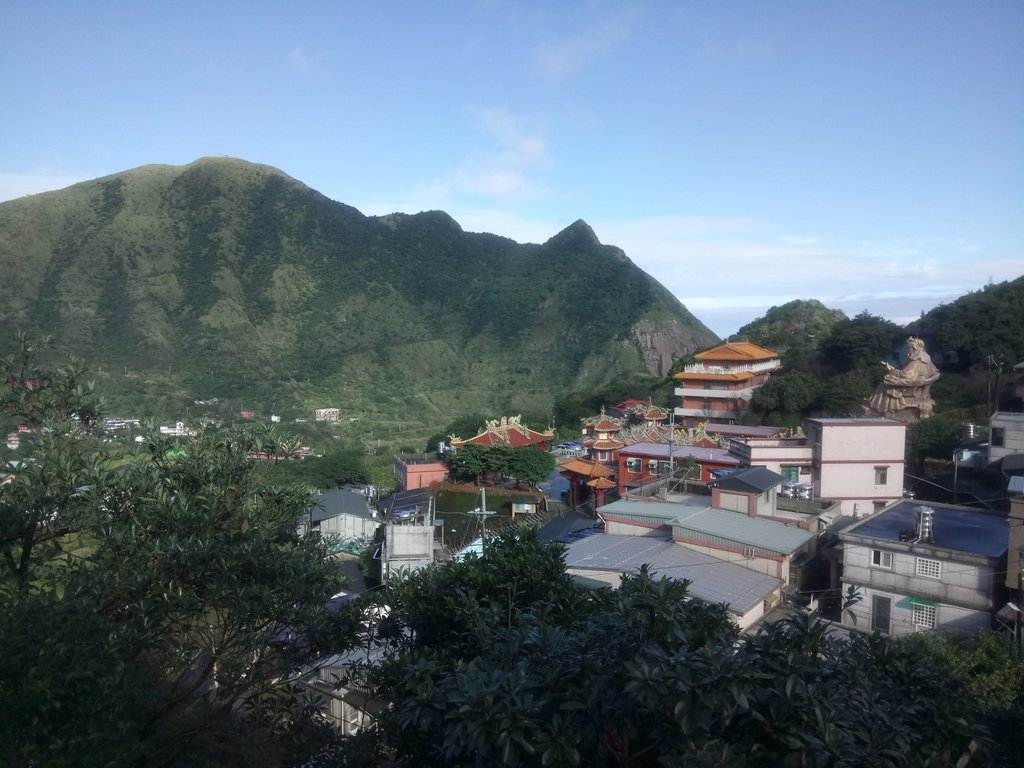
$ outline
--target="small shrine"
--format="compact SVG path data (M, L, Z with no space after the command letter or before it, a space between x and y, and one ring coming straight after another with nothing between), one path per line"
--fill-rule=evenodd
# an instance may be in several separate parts
M583 504L593 495L595 509L603 505L605 492L612 488L616 488L616 484L613 479L615 471L597 461L576 458L568 461L561 465L560 474L568 480L570 484L568 497L569 506L575 508Z

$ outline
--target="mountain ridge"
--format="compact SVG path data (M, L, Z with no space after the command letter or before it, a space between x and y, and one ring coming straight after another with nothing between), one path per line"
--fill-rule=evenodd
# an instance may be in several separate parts
M434 422L473 411L545 411L557 394L632 371L664 376L675 359L717 342L717 337L619 248L602 244L585 221L577 220L542 244L522 244L490 233L468 233L445 211L367 216L351 206L330 199L276 168L233 158L209 157L182 166L150 165L0 204L0 261L10 279L0 286L1 325L9 342L17 328L54 335L59 351L74 351L99 368L136 370L140 383L160 391L165 410L214 394L245 398L269 408L307 409L316 401L353 399L351 410L398 418L411 402L430 402Z

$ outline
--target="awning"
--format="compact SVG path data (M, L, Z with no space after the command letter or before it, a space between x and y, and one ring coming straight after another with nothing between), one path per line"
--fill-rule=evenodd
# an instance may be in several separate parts
M937 600L916 596L910 596L909 600L912 606L918 606L935 607L939 604Z

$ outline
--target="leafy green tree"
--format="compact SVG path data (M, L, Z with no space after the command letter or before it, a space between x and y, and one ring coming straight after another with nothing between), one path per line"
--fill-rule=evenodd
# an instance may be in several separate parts
M548 479L556 464L555 456L535 447L513 449L509 460L508 471L511 477L517 481L533 486Z
M888 360L905 335L904 331L897 325L880 317L874 316L865 311L850 320L841 321L835 324L822 346L823 359L836 371L843 372L862 367L878 366L880 361Z
M78 368L36 377L30 405L39 433L32 456L10 472L0 490L0 693L0 754L8 765L125 765L148 766L269 764L293 751L299 754L316 731L288 677L317 654L345 647L354 629L345 616L325 612L322 606L344 583L318 534L298 536L295 524L309 500L305 491L262 484L249 454L266 446L265 436L241 431L199 436L179 451L158 436L130 451L104 456L67 417L84 413ZM4 402L24 409L24 378L9 377Z
M369 479L365 459L365 452L359 448L345 448L326 451L322 457L311 456L300 460L275 461L269 468L266 480L276 483L301 483L320 490L329 490L350 482L365 482Z
M471 443L463 446L456 452L448 457L449 469L454 479L471 482L475 482L489 469L489 465L486 446Z
M973 634L939 633L917 633L902 641L912 646L932 663L947 674L964 680L973 699L981 709L1006 708L1011 706L1024 691L1024 664L1012 641L1003 635L990 630L981 630Z
M918 475L923 473L925 460L930 458L948 461L959 443L963 426L956 420L946 415L939 414L910 424L907 430L907 450L908 458L915 462Z
M724 608L693 599L684 581L653 577L646 568L623 578L619 590L580 588L563 572L561 545L541 545L534 534L519 528L495 538L482 558L428 568L393 587L384 597L393 608L393 655L375 682L394 707L381 719L376 755L385 754L398 766L547 766L552 765L639 766L676 765L756 768L782 765L875 766L927 766L951 764L965 749L984 704L972 698L963 676L923 663L920 649L876 635L835 636L815 614L801 613L740 637Z
M820 379L802 371L786 371L774 376L766 383L755 390L751 402L751 409L766 423L781 425L793 425L802 424L803 417L817 407L822 397L822 387Z

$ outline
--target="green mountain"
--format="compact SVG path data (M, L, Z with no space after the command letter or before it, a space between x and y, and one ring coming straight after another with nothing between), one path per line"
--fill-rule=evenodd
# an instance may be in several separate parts
M623 372L643 370L664 376L675 359L715 343L717 337L618 248L601 244L589 226L579 220L544 244L521 244L496 235L467 233L443 211L371 217L328 198L275 169L230 158L205 158L185 166L147 166L47 193L0 204L0 326L6 354L18 328L52 335L59 350L84 356L115 406L168 417L199 400L217 399L218 407L307 416L314 407L337 406L351 419L371 420L381 430L427 431L464 413L546 413L557 393L602 383Z
M764 316L740 328L732 338L736 340L746 340L779 351L810 342L827 338L833 327L841 321L848 319L843 311L830 309L816 299L794 300L783 305L770 308Z

